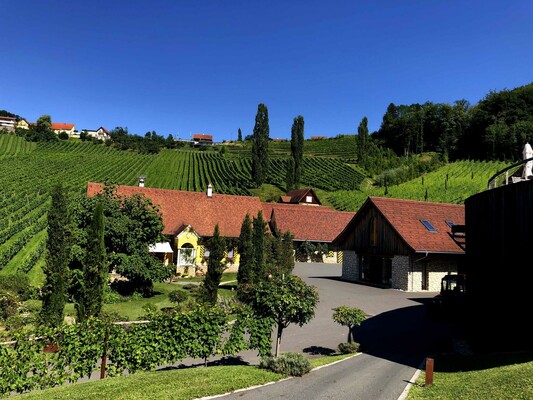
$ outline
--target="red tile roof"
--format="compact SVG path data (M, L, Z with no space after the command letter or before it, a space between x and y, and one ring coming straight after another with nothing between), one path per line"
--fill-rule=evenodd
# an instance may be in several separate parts
M64 123L59 123L53 122L51 125L50 129L53 130L71 130L73 127L74 129L74 124Z
M193 133L193 139L203 140L207 140L212 141L212 135L206 134L199 134L195 133L194 135Z
M201 236L206 237L212 236L215 225L219 224L220 235L226 237L239 237L242 221L247 213L252 217L257 216L258 211L263 210L259 198L250 196L238 196L213 193L212 197L208 198L205 192L192 192L134 186L117 186L117 194L124 195L143 194L159 207L162 214L164 227L163 234L178 234L185 227L189 225ZM93 196L101 192L103 184L88 182L87 196Z
M312 188L305 188L303 189L296 189L288 191L285 196L280 196L280 202L285 203L295 203L306 202L306 195L310 195L318 202L315 204L321 204L318 198L314 192Z
M465 253L450 235L451 229L445 221L449 221L457 225L464 225L465 221L465 209L463 205L428 202L388 198L373 197L369 197L368 201L375 205L377 208L408 245L416 252L461 253ZM419 220L427 220L436 228L436 232L430 232Z
M264 211L263 214L266 220L275 222L276 229L284 233L288 231L294 236L294 240L301 241L330 242L338 236L355 215L355 212L344 212L332 210L331 208L322 206L309 206L294 204L266 203L262 203Z

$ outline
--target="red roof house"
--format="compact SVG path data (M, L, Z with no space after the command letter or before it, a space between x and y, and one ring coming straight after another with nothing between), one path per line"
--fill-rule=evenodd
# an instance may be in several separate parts
M193 135L193 141L204 143L212 143L213 141L213 136L209 134L202 134L196 133L194 134Z
M452 225L464 225L465 217L463 205L428 202L388 198L369 197L351 221L333 242L343 250L343 277L348 280L375 284L410 291L439 291L440 281L445 274L461 272L464 255L464 238L452 233Z

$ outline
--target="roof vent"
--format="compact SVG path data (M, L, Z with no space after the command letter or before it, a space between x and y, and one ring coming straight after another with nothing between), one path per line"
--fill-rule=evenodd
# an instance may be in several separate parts
M212 185L210 182L207 187L207 196L208 198L212 198Z

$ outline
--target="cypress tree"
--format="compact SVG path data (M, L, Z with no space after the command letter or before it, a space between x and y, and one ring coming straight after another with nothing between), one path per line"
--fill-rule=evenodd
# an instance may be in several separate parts
M366 154L368 145L368 120L366 116L364 116L358 127L357 143L358 161L364 167L366 159Z
M68 285L69 279L69 270L68 266L70 247L69 211L68 213L66 194L61 184L57 184L53 190L51 207L48 213L48 237L46 247L44 272L46 276L46 280L42 290L43 294L43 301L40 315L43 323L47 325L56 327L62 324L64 319L64 307L67 300Z
M238 244L238 249L240 257L237 278L239 285L246 285L252 282L251 276L254 270L253 265L254 260L253 255L253 246L252 221L247 213L242 224Z
M238 130L238 139L236 139L240 142L242 142L242 133L240 127Z
M268 108L263 104L261 102L258 106L258 110L256 116L252 139L252 179L258 187L264 183L268 174L269 164L268 152L269 136Z
M262 215L262 211L259 211L257 217L253 219L253 248L254 270L252 275L253 283L256 284L260 282L265 279L265 244L266 224L264 220Z
M83 268L83 278L77 298L76 309L78 322L81 322L92 316L99 316L102 309L105 285L107 280L107 272L105 267L106 253L104 241L104 218L103 205L102 201L98 201L95 208L91 225L88 228L88 238L87 251Z
M294 179L295 175L295 162L293 157L291 156L288 161L287 163L286 180L286 187L287 191L291 190L295 188L295 183Z
M294 173L293 177L294 187L298 187L300 182L303 168L303 156L304 134L304 117L300 115L294 119L291 131L291 155L294 161Z
M224 257L225 245L225 238L220 237L218 224L215 226L213 236L208 240L209 256L207 270L203 285L205 300L211 304L215 304L217 300L218 289L225 267L222 261Z

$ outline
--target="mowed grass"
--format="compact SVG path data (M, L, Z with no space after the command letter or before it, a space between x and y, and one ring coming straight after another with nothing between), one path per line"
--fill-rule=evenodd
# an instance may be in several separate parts
M146 313L145 307L148 305L153 306L159 310L166 307L174 307L175 305L169 299L168 294L175 290L182 290L192 296L192 290L187 290L183 288L184 284L191 283L195 285L200 285L204 278L183 278L177 283L168 283L164 282L158 283L154 283L154 289L155 295L148 298L132 298L126 301L110 304L104 304L103 311L109 313L117 313L127 320L132 321L141 319ZM224 273L222 277L221 284L218 293L221 298L225 300L231 299L235 296L236 280L236 273ZM74 318L76 314L74 304L68 302L65 307L65 314L69 319ZM40 309L40 301L35 300L31 300L25 303L33 309Z
M251 366L213 366L208 368L203 367L151 372L142 372L125 376L58 387L19 396L22 399L52 399L61 400L66 399L93 400L111 399L122 400L191 399L225 393L231 391L282 379L284 376Z
M421 373L415 385L410 389L407 400L456 400L519 399L528 400L533 399L533 353L528 353L464 356L451 355L436 357L434 361L434 374L433 385L425 387L425 372Z
M212 366L169 370L164 370L153 372L144 372L118 377L63 386L22 395L17 397L24 399L54 399L61 400L65 399L80 400L122 399L135 400L168 399L180 400L193 399L220 394L280 380L286 376L267 371L254 366ZM326 365L353 356L349 355L336 355L320 357L310 360L313 368Z

